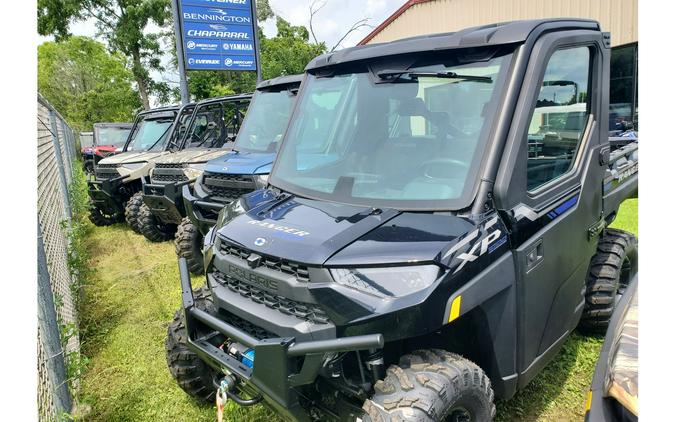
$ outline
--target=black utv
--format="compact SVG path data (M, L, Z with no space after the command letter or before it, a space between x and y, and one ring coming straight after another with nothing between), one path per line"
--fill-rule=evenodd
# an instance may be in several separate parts
M490 421L495 415L494 397L508 399L525 386L557 353L570 333L579 326L590 332L605 330L615 305L637 267L636 239L630 234L605 228L615 217L621 201L637 194L637 145L630 144L610 152L608 126L610 39L594 20L556 19L510 22L380 44L355 47L323 55L310 62L296 105L266 188L246 195L221 210L216 226L206 235L204 255L207 285L193 293L185 260L179 260L183 306L168 329L167 358L171 372L185 392L206 400L225 396L244 406L262 402L289 420L429 421Z

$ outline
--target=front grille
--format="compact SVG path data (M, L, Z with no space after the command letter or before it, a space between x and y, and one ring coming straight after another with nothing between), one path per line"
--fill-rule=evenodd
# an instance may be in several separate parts
M261 340L280 337L267 330L237 316L223 309L219 309L219 316L223 321L232 325L247 333L257 339Z
M303 265L276 257L261 255L262 259L260 265L270 269L294 276L300 282L310 282L308 267ZM250 256L251 251L221 241L220 247L220 251L224 254L235 256L245 260Z
M167 163L157 163L151 174L151 182L157 184L161 184L178 183L188 181L188 179L183 170L183 164Z
M211 196L222 199L227 202L231 202L246 194L250 193L256 189L255 183L252 176L223 174L206 172L204 175L204 188Z
M186 181L189 179L183 174L158 174L155 172L150 180L154 183L174 183Z
M256 303L263 304L268 307L277 310L283 314L290 315L302 320L318 324L327 324L330 320L324 311L316 305L294 301L279 295L275 295L253 286L233 278L215 269L212 274L216 281L222 285L228 287L231 291L236 292Z
M95 169L95 175L98 180L115 178L121 176L117 170L118 164L98 164Z

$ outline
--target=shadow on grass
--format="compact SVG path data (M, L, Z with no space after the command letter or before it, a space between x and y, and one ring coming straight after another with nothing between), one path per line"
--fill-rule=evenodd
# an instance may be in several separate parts
M119 223L103 229L109 232L107 236L94 236L90 233L86 241L86 245L92 257L90 279L83 289L82 305L79 313L81 349L84 355L90 357L95 356L104 343L109 332L119 325L125 313L124 307L110 301L106 291L111 287L106 284L98 268L99 259L114 253L111 249L110 238L115 237L127 238L134 233L126 224ZM133 262L120 262L119 265L131 268L140 261L137 255Z
M498 400L496 422L516 421L583 420L584 401L586 392L589 387L602 338L587 337L575 331L568 338L560 351L553 359L527 386L508 401Z

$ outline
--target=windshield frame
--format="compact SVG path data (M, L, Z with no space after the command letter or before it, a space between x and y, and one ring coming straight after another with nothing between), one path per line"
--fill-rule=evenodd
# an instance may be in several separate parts
M490 58L501 57L500 69L493 82L495 87L482 128L475 147L475 151L466 176L463 192L456 198L439 200L387 199L349 196L319 191L302 187L280 178L278 174L282 155L288 152L289 145L293 143L289 138L303 111L301 107L311 93L312 83L318 79L355 73L365 73L374 84L384 84L393 82L377 81L376 73L381 69L388 69L407 61L409 70L433 64L441 64L449 58L470 54L474 57L481 57L474 49L454 49L441 52L420 52L414 55L405 55L389 56L366 62L359 62L331 68L318 68L308 71L297 99L268 181L270 186L295 195L315 200L333 202L350 205L377 208L391 208L403 211L457 211L470 207L474 201L477 193L481 176L484 172L488 159L487 154L494 139L494 133L501 119L499 113L508 94L506 86L512 75L515 62L516 45L486 48L485 52ZM461 64L486 61L486 59L466 59Z
M291 104L289 117L284 126L281 140L277 143L277 147L273 152L278 152L285 136L286 131L292 118L294 109L298 99L299 95L298 89L301 84L289 84L274 86L268 86L263 89L257 89L249 104L248 109L239 129L237 135L237 137L233 146L233 151L248 153L272 153L269 151L264 151L243 147L239 143L239 135L247 126L253 115L251 111L255 111L256 103L264 94L273 93L284 93L291 97Z
M206 99L196 103L185 132L181 139L179 150L192 149L226 149L226 145L234 145L233 141L226 141L221 147L205 147L201 146L197 147L191 147L189 139L191 135L199 113L203 108L211 106L220 105L225 110L225 104L231 103L235 108L237 113L241 113L242 108L246 114L251 103L253 95L249 94L241 94L227 97L223 97ZM237 135L243 125L243 118L237 129ZM229 125L225 125L224 128L229 129Z

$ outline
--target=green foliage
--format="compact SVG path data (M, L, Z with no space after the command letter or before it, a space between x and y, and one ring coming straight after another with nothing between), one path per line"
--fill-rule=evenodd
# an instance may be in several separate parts
M170 0L38 0L38 32L42 35L54 35L57 41L70 37L69 28L73 22L94 18L100 36L106 40L111 50L123 54L132 65L131 69L138 88L139 96L144 107L149 109L149 94L154 91L160 95L167 93L168 88L164 82L153 81L148 74L150 70L164 71L160 60L163 52L159 40L169 34L165 32L148 32L148 25L152 23L162 28L171 22L171 13Z
M103 44L86 37L72 37L62 42L45 42L38 47L38 90L65 118L71 126L78 130L91 130L94 122L105 122L130 121L133 117L132 111L140 106L140 102L132 87L133 77L127 66L124 57L118 54L109 54Z
M277 15L276 19L277 29L277 36L267 39L261 32L260 37L262 72L263 79L270 79L278 76L302 73L305 67L310 60L326 51L325 43L315 44L309 42L309 31L303 26L294 26ZM190 93L197 100L233 93L252 92L256 85L255 73L249 72L221 71L194 71L188 73Z

